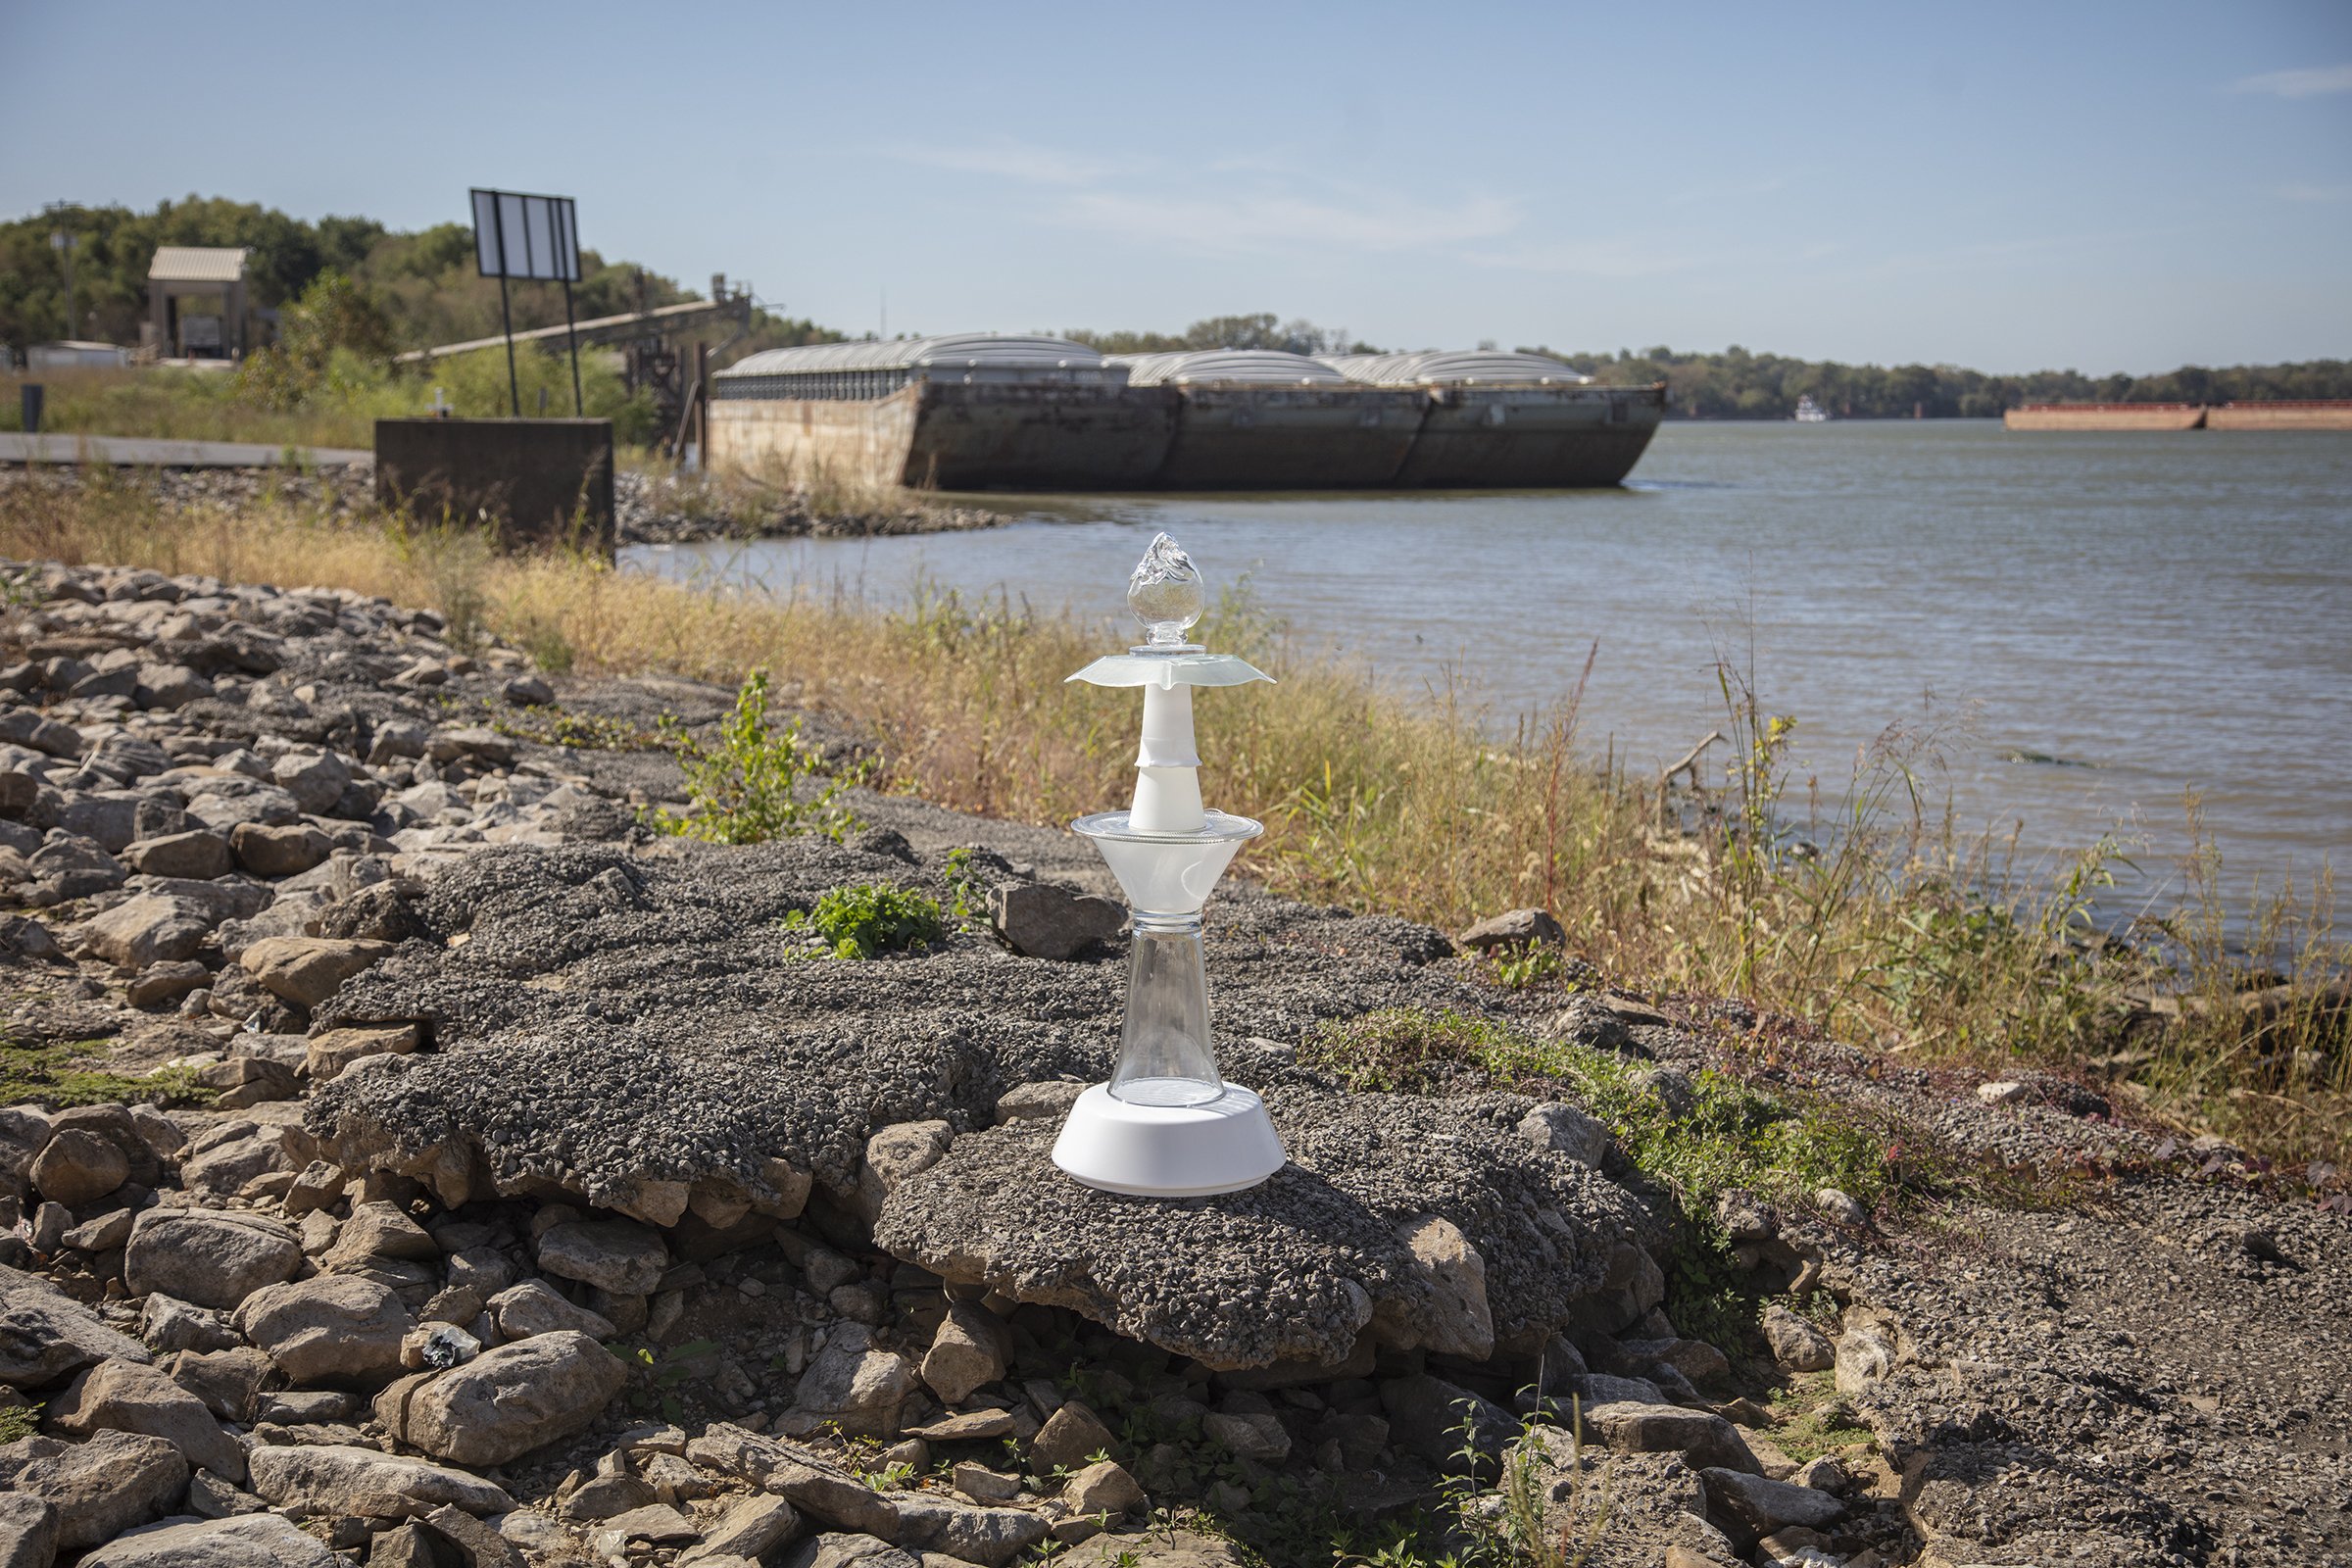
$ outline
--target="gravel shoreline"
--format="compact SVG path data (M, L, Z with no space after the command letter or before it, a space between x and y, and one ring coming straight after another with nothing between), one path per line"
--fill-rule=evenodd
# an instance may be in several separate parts
M732 849L653 835L642 813L682 796L676 761L645 741L662 713L708 733L733 693L689 681L549 677L512 647L453 648L439 615L355 595L35 564L17 567L0 630L0 945L11 1071L111 1072L129 1082L0 1109L0 1412L33 1434L0 1445L0 1562L134 1562L999 1565L1056 1542L1069 1562L1240 1563L1227 1529L1277 1562L1329 1560L1279 1528L1303 1497L1364 1532L1430 1514L1467 1415L1489 1480L1528 1385L1584 1401L1588 1447L1539 1426L1530 1452L1543 1511L1567 1527L1579 1477L1613 1498L1596 1564L2233 1564L2352 1562L2352 1221L2210 1144L2179 1158L2078 1084L2030 1073L1990 1085L1760 1030L1754 1017L1600 991L1568 1002L1494 989L1441 932L1235 888L1211 908L1209 956L1229 1068L1268 1096L1296 1163L1255 1193L1164 1205L1075 1189L1044 1157L1062 1106L1115 1048L1123 943L1017 913L1079 910L1104 880L1073 837L854 791L861 834ZM1730 1200L1715 1218L1767 1306L1759 1326L1706 1340L1668 1293L1674 1214L1582 1106L1516 1094L1347 1095L1296 1057L1314 1026L1396 1006L1463 1012L1618 1052L1673 1087L1709 1070L1864 1109L1964 1159L2074 1176L2017 1207L1959 1198L1933 1215L1869 1214L1833 1192L1796 1203ZM974 877L1001 896L926 953L853 963L795 956L777 925L828 888L879 879L949 900ZM835 754L863 742L809 714L807 734Z

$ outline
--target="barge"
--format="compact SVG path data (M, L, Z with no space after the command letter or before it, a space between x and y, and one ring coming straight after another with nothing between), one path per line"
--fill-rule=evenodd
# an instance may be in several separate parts
M1108 357L1076 342L1046 336L965 335L808 346L760 352L710 377L708 437L710 465L803 484L843 483L960 490L1156 490L1588 487L1618 484L1639 459L1664 413L1664 387L1603 387L1545 356L1482 353L1315 358L1269 351L1216 351Z
M2204 428L2207 411L2202 405L2155 403L2030 404L2003 412L2004 427L2014 430L2069 430L2091 431L2143 430L2182 431Z

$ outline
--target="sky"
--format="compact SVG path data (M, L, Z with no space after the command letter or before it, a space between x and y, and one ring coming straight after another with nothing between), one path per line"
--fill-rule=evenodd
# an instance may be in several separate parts
M2146 373L2177 367L2352 357L2352 2L1907 5L1120 5L383 6L61 4L1 0L0 215L62 201L141 206L192 193L258 201L303 217L363 213L402 229L465 219L471 184L574 195L583 244L705 286L714 270L750 280L766 306L851 332L1176 328L1204 316L1264 311L1308 318L1385 347L1752 348L1808 358Z

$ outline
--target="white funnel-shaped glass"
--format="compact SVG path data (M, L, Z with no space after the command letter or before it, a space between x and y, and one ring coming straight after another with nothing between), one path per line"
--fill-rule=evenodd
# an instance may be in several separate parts
M1109 819L1124 830L1132 820L1132 813L1121 811L1081 819L1075 829L1093 840L1113 874L1138 921L1156 916L1197 916L1243 842L1257 832L1257 823L1247 823L1248 832L1217 833L1218 826L1236 821L1219 813L1207 812L1207 825L1200 835L1154 839L1119 836L1096 827Z
M1212 1048L1200 922L1197 917L1161 923L1138 917L1133 930L1129 984L1120 1054L1109 1083L1109 1094L1129 1103L1171 1107L1204 1104L1225 1092Z

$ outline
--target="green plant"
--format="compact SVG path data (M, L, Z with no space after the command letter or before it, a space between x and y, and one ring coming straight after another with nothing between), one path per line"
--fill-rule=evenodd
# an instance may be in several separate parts
M864 773L826 775L821 752L801 739L799 719L772 733L767 722L769 675L759 668L742 684L734 710L721 724L715 743L703 742L671 719L665 728L686 778L690 808L682 816L661 811L650 820L660 832L723 844L751 844L813 831L837 842L865 825L838 797Z
M820 938L834 957L846 959L868 959L888 952L921 952L944 937L946 925L939 903L923 895L881 882L832 888L821 894L810 911L793 910L782 922L787 931L811 933Z
M1559 948L1545 945L1532 944L1514 950L1498 953L1493 960L1492 969L1495 983L1507 990L1525 990L1560 976L1565 972L1565 956Z
M42 1404L36 1402L0 1405L0 1445L6 1445L37 1434Z
M951 849L946 858L945 878L953 897L948 912L958 921L968 925L986 921L986 890L973 868L974 851L969 845Z
M200 1085L193 1068L170 1067L135 1077L82 1064L110 1041L89 1040L43 1046L28 1045L0 1037L0 1103L38 1102L58 1108L114 1102L147 1101L162 1104L206 1104L216 1099L216 1092Z

